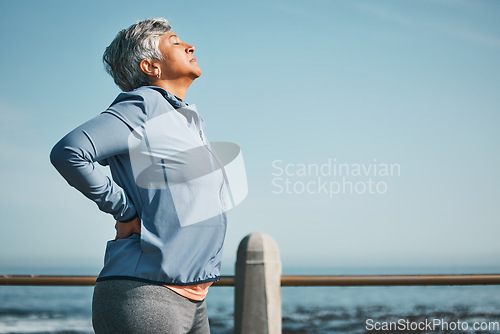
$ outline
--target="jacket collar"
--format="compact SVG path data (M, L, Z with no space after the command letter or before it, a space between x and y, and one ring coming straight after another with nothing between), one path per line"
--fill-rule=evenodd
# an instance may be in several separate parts
M164 97L175 109L182 108L188 106L188 104L183 100L174 95L163 88L156 86L147 86L147 87L155 90L161 93Z

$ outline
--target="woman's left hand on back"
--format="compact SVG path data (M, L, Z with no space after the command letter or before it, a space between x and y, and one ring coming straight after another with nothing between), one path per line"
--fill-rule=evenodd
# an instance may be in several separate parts
M129 222L122 222L116 221L115 227L116 231L115 241L120 239L124 239L129 237L134 234L140 234L141 232L141 222L138 216L136 218Z

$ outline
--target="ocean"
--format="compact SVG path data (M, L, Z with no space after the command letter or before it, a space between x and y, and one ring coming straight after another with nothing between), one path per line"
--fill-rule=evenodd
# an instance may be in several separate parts
M282 287L282 321L283 333L313 333L317 334L338 333L500 333L500 286L400 286L378 287ZM0 286L0 333L63 334L82 334L93 333L91 322L91 302L93 287L4 286ZM284 275L393 274L446 274L461 273L466 274L499 272L494 268L442 269L436 268L420 269L359 269L353 268L332 270L327 268L290 268L282 270ZM207 304L212 334L227 334L233 332L234 287L212 287L207 297ZM46 270L35 274L77 274L76 271ZM21 270L6 272L3 267L1 274L27 274ZM78 274L87 275L89 272L81 271Z

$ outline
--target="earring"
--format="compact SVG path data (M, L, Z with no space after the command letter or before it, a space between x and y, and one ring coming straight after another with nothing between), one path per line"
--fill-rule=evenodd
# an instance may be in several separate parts
M159 79L160 79L161 75L161 73L159 72L156 77Z

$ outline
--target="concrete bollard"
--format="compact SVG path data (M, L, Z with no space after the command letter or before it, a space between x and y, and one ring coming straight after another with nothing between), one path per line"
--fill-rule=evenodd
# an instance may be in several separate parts
M245 237L240 243L238 248L235 275L235 311L234 315L235 327L234 334L281 334L281 264L278 246L272 237L264 233L256 232Z

